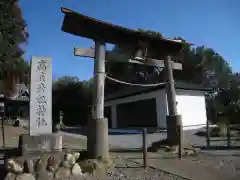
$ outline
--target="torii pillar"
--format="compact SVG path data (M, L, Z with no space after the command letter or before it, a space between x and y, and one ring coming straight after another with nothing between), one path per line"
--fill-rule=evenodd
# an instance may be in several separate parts
M165 72L166 86L167 100L168 110L168 114L166 118L167 130L167 136L168 144L171 145L181 145L182 143L182 121L181 114L180 116L177 112L176 99L176 95L175 86L172 68L171 57L172 56L166 56L164 60Z
M95 55L94 68L93 89L93 99L92 114L92 118L88 120L88 137L87 144L88 154L89 158L104 157L108 157L109 155L108 144L108 121L104 116L104 95L105 73L105 42L103 41L96 41L95 39Z

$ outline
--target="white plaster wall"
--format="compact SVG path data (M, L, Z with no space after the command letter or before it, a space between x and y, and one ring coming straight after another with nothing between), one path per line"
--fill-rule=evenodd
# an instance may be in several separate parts
M184 127L184 129L192 129L199 128L203 126L203 124L206 124L206 109L204 93L203 92L195 91L181 90L177 90L176 93L176 100L178 103L177 107L178 113L182 115L182 118L183 126L191 126L189 127ZM157 123L159 128L166 128L166 116L168 113L167 103L167 99L165 89L161 89L156 91L148 93L141 94L120 99L105 102L105 107L106 107L110 106L112 108L111 113L112 111L111 116L113 128L117 128L117 126L116 105L124 103L137 101L140 100L144 100L154 98L156 98L157 119Z
M184 129L196 129L205 126L207 118L206 110L206 106L205 101L204 92L194 91L182 90L178 90L176 93L176 100L178 103L177 108L178 114L181 114L182 118L183 126L190 126L188 127L184 127Z

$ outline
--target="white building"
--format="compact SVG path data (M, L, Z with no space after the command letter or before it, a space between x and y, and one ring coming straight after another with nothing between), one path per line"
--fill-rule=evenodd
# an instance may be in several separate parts
M165 86L159 86L152 88L136 88L130 87L131 91L117 92L111 95L105 96L105 115L109 120L109 127L115 128L138 127L151 127L166 128L166 115L168 114L167 101L166 91ZM207 119L205 99L204 92L211 90L208 88L204 88L198 85L178 83L175 85L176 89L176 97L177 109L178 113L182 115L182 122L185 130L186 129L198 128L205 125Z

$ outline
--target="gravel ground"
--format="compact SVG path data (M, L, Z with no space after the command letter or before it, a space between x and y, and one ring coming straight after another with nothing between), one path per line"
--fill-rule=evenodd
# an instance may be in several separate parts
M127 179L135 180L148 179L182 179L182 178L167 174L153 169L149 169L145 170L139 167L140 166L131 162L127 162L123 160L118 160L116 169L108 174L108 177L102 178L103 179L111 180L112 179ZM209 165L219 169L224 168L228 170L233 173L240 174L240 152L239 150L232 154L233 151L228 150L226 151L213 151L201 154L197 157L192 157L188 158L195 163L202 165ZM142 134L134 134L132 135L109 135L109 143L111 147L129 149L138 148L142 147ZM17 145L18 139L19 134L26 133L25 129L10 127L5 128L5 136L8 147L13 147ZM86 137L79 134L72 134L61 132L64 135L69 135L65 138L63 140L66 147L72 147L72 144L78 145L79 144L83 145L83 147L86 147ZM196 130L189 130L184 132L184 139L185 143L190 143L194 145L201 146L206 146L205 138L194 135L196 132ZM147 136L149 146L152 142L167 138L166 137L166 133L154 133ZM226 146L227 142L212 142L211 145ZM0 132L0 143L2 146L2 138ZM87 177L87 179L92 180L97 178ZM240 141L239 141L234 145L240 145Z
M86 180L184 180L184 178L170 174L157 170L151 168L145 169L140 167L140 165L127 160L121 159L116 159L115 162L116 164L116 168L108 173L107 177L94 177L88 176L87 175Z
M240 151L238 150L233 151L233 150L224 150L219 151L215 150L205 151L204 153L200 153L197 157L188 157L189 160L197 164L204 166L210 166L220 170L222 169L226 170L230 173L233 173L237 175L240 174ZM109 143L113 148L132 149L138 149L142 147L142 134L129 134L127 135L109 135ZM123 175L120 175L125 173L130 174L135 172L136 176L141 175L143 177L148 177L154 175L153 179L156 178L155 173L163 176L165 174L160 172L156 173L154 169L146 172L142 169L134 168L128 169L124 169L124 173L121 169L116 169L116 172L112 172L112 176L119 177ZM206 146L206 137L201 137L194 135L198 130L185 130L184 133L184 142L197 146ZM158 133L148 134L147 138L149 147L154 141L158 141L166 138L166 133ZM216 141L211 143L212 146L226 146L228 142L224 141ZM240 141L236 142L232 142L232 145L240 146ZM164 179L174 179L172 176L168 176ZM136 180L139 177L135 177ZM142 173L146 175L142 175ZM141 171L141 173L138 172ZM78 136L80 135L75 135Z
M226 170L229 172L229 173L238 175L240 178L240 151L233 151L230 150L226 151L218 151L210 152L206 151L201 153L197 156L195 157L191 157L191 156L186 159L188 159L195 163L200 165L213 167L213 168L221 170L221 169Z

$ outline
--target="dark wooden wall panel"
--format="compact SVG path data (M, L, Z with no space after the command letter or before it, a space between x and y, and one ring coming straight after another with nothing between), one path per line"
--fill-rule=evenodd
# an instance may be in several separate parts
M111 115L111 107L109 106L107 107L105 107L104 110L104 117L108 119L108 127L111 128L112 128L112 124Z
M134 127L156 127L157 125L156 103L156 99L154 97L153 99L143 100L121 104L117 105L117 124L119 128Z

